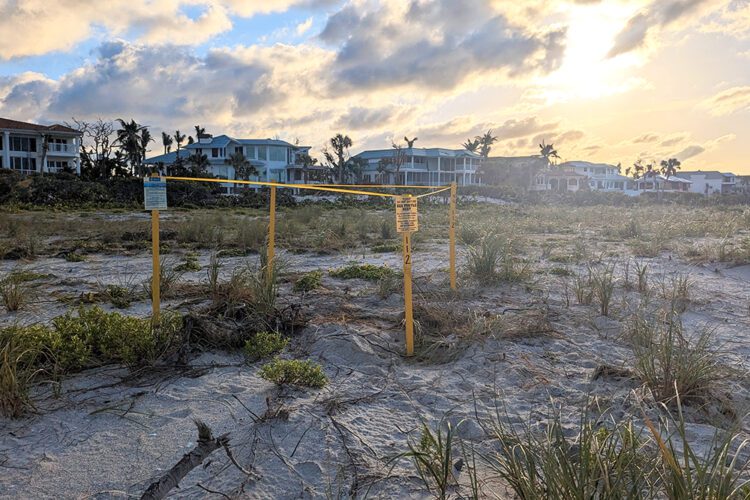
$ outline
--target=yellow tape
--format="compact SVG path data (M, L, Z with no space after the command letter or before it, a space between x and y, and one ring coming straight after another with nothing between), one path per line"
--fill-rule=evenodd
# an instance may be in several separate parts
M371 188L375 189L384 188L395 188L406 189L410 188L419 189L431 189L435 188L446 187L447 186L435 186L413 185L390 185L368 184L316 184L317 186L332 187L342 187L365 188Z
M332 185L288 184L272 182L220 179L166 176L167 180L187 181L200 182L226 183L261 186L270 186L288 188L293 188L331 192L349 194L395 198L396 194L374 192L335 187L329 186L350 186L348 185ZM450 185L434 191L417 196L418 198L441 192L450 189ZM416 188L425 189L434 187L428 186L399 186L406 188ZM378 188L382 186L374 185L368 185L368 187Z

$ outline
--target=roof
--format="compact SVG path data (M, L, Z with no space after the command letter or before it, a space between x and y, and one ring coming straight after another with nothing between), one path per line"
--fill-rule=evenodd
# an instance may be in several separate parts
M671 182L681 183L692 184L692 181L672 175L667 178L661 174L657 175L645 176L635 180L638 181L646 181L646 182L655 178Z
M223 134L212 138L211 142L207 143L195 142L186 146L186 149L211 148L223 148L232 143L250 146L273 146L288 147L300 149L305 149L309 150L310 146L296 146L286 141L275 139L237 139Z
M617 169L617 166L609 164L603 163L596 163L585 161L569 161L562 163L558 166L564 167L568 166L573 167L602 168L612 168Z
M733 176L736 174L730 173L724 173L717 171L703 171L700 170L696 171L682 171L675 173L676 176L685 178L685 177L689 178L693 176L705 176L705 179L723 179L726 175Z
M407 156L426 157L436 158L443 157L453 158L464 157L481 158L481 155L464 149L426 148L404 148L400 151ZM393 148L388 149L365 150L353 156L357 158L361 158L369 160L374 159L386 158L395 156L397 150Z
M41 132L55 132L81 134L81 132L72 128L60 124L44 125L30 123L4 118L0 118L0 129L6 129L25 130Z

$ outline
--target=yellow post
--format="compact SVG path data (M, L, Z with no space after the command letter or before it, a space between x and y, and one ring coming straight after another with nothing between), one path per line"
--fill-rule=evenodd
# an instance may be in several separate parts
M413 313L412 288L412 277L411 232L403 232L403 263L404 285L405 321L406 347L406 356L413 356L414 352L414 336Z
M449 220L449 244L450 280L450 286L452 290L457 290L456 279L456 247L455 249L456 237L455 231L456 229L456 209L457 187L456 182L451 183L450 197Z
M152 317L152 322L158 325L160 318L160 257L159 253L160 249L159 232L159 210L151 210L152 222L151 226L152 232Z
M275 251L275 229L276 207L276 186L270 186L270 215L268 239L267 260L267 271L270 279L273 273Z

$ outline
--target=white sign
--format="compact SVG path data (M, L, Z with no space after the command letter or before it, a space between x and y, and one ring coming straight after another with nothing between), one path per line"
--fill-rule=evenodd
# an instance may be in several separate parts
M409 196L398 196L395 198L396 212L396 218L397 232L400 233L414 232L418 230L417 198Z
M146 210L162 210L167 209L166 178L155 176L144 177L144 202Z

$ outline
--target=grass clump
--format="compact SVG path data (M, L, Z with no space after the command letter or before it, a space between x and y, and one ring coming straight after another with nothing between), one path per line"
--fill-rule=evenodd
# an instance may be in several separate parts
M19 279L12 274L11 274L0 280L0 296L7 311L12 312L20 310L27 301L29 290L24 281Z
M20 342L13 338L6 338L0 346L0 415L5 417L14 418L19 418L31 404L28 393L29 387L37 373L32 367L36 351L27 348Z
M283 360L276 357L274 360L262 366L259 374L263 378L278 385L292 385L304 387L321 388L327 384L328 380L320 365L310 360Z
M354 263L339 269L330 271L329 274L333 277L343 279L361 279L376 282L382 279L386 276L392 275L397 272L386 266L379 266L371 264L354 264Z
M86 256L82 254L74 252L68 252L64 254L64 259L68 262L76 263L77 262L82 262L86 260Z
M311 291L320 287L322 283L322 271L312 271L305 274L301 277L294 283L293 290L296 292L307 292Z
M383 243L377 244L370 248L373 253L388 253L401 251L401 244L396 242L387 242Z
M488 235L483 238L477 246L470 247L467 264L469 275L475 279L481 284L487 285L502 281L511 282L519 282L528 279L531 274L530 265L522 261L518 254L517 244L513 240L495 235Z
M630 333L636 360L635 371L641 379L651 390L656 401L673 401L677 392L686 401L692 399L704 399L710 395L711 387L718 381L727 377L726 368L720 363L720 354L714 346L714 336L712 330L704 329L692 341L686 337L681 321L675 312L671 311L659 319L636 318L631 322Z
M630 422L614 423L601 425L584 410L573 433L567 431L559 412L555 410L546 427L546 432L540 432L528 425L518 432L509 421L497 419L491 424L491 432L500 449L486 457L489 467L511 486L518 497L528 499L554 498L558 499L611 498L641 498L651 487L656 461L653 455L643 452L645 441Z
M278 353L286 347L288 340L279 333L275 332L259 332L245 342L244 351L249 360L254 361L272 356Z
M174 267L174 270L181 273L188 272L196 272L201 270L201 267L197 257L195 254L187 254L184 259L182 263Z
M427 425L423 424L421 436L418 442L408 441L408 451L397 456L396 458L408 458L412 460L416 470L425 487L439 499L447 499L452 486L457 486L454 464L455 456L454 444L456 430L449 421L443 425L442 421L434 432Z

